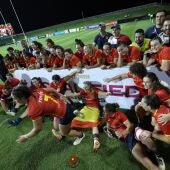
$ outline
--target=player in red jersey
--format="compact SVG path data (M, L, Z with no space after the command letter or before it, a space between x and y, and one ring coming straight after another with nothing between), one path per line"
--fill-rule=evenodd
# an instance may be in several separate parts
M99 67L102 65L103 61L102 55L102 51L98 49L94 48L92 44L88 44L84 46L84 51L85 55L83 57L83 62L82 60L83 66L87 69L89 69Z
M58 93L51 89L45 90L48 91L43 90L32 93L28 87L24 86L19 86L15 88L14 88L11 95L13 99L19 103L23 104L27 104L27 109L26 111L28 115L31 119L33 124L33 126L32 130L24 135L21 135L16 141L19 143L23 143L35 136L42 130L43 124L42 120L42 116L47 115L51 115L51 116L59 118L60 121L59 124L60 133L64 136L76 137L80 139L78 145L84 137L84 134L75 130L72 130L70 127L72 119L76 116L73 112L71 105L67 103L67 101ZM55 95L55 97L51 95L49 95L49 92L53 92Z
M85 44L81 41L83 40L77 39L75 39L76 52L74 53L80 60L82 62L84 54L84 50L83 49Z
M43 83L40 77L33 77L31 80L31 84L30 88L33 92L41 90L43 90L43 88L46 88L45 84ZM8 123L13 126L16 126L20 124L22 120L23 120L27 117L27 113L25 112L22 114L17 118L13 120L9 120ZM11 113L14 112L14 113L18 111L18 110L21 106L25 106L24 105L20 105L19 103L14 107L16 108L13 108ZM9 111L8 113L10 113Z
M168 144L170 144L170 121L163 123L159 121L159 117L163 114L167 114L170 113L170 108L167 107L163 105L161 105L161 102L158 96L153 94L154 95L148 95L143 97L141 102L141 106L145 109L143 110L150 112L152 116L152 124L154 127L154 131L149 133L147 137L152 137L156 139L160 140Z
M158 78L155 73L149 72L148 72L143 79L144 88L148 90L148 94L156 94L159 98L162 104L168 106L166 107L170 107L170 90L169 88L164 86ZM149 119L150 115L146 115L144 110L143 110L141 106L140 108L138 103L135 107L136 112L139 122L145 126L145 130L147 125L147 127L149 127L148 131L150 128L150 123L151 119L150 118ZM169 114L165 114L160 116L159 121L163 122L161 123L165 123L169 121L170 121L170 112ZM150 121L147 123L146 119Z
M133 124L129 121L127 117L123 112L119 111L118 110L119 107L118 104L114 103L112 104L106 104L104 107L104 116L107 123L107 127L106 130L107 134L113 132L119 139L123 139L127 145L132 154L136 160L140 163L147 169L152 170L159 169L150 159L147 155L144 148L142 144L135 139L133 132Z
M170 108L166 107L168 106L161 105L161 102L158 96L154 94L150 95L148 95L144 96L139 104L145 111L147 114L151 114L152 118L152 119L151 123L154 128L154 130L152 131L146 130L143 128L138 127L135 129L136 139L140 141L150 149L155 155L158 161L162 162L162 168L160 169L165 169L165 165L164 164L163 159L158 152L157 147L155 141L155 139L159 140L168 144L170 144L170 122L166 122L162 123L159 119L160 119L160 116L167 114L170 112Z
M49 85L49 87L55 89L58 93L65 94L67 86L67 82L75 76L80 70L76 70L78 71L75 71L66 76L62 78L58 75L57 74L52 76L52 80L53 80ZM70 85L71 89L71 90L76 91L75 88L75 83L72 81L71 80L68 84Z
M5 87L8 87L12 89L20 83L20 80L16 78L15 79L11 73L9 73L6 75L7 79L5 82Z
M149 66L156 63L156 64L161 67L159 68L163 71L168 72L170 71L170 54L169 56L170 51L170 47L164 46L160 37L156 37L152 39L150 43L151 47L149 50L145 51L143 59L143 63L145 66Z
M31 84L30 88L32 91L36 91L46 87L42 81L40 77L33 77L31 80Z
M117 58L118 56L116 48L112 48L110 43L106 42L103 46L103 53L102 53L104 60L104 64L100 67L103 69L108 69L113 68L117 66Z
M170 90L169 88L164 86L158 78L155 73L150 72L148 73L147 73L145 77L144 76L143 81L145 89L148 89L148 94L156 94L159 98L162 103L163 104L169 107L170 107Z
M104 81L106 82L110 82L115 80L119 80L121 81L122 79L129 78L133 78L134 82L136 86L140 92L140 96L143 96L147 94L147 90L145 89L144 88L143 81L143 77L146 75L147 71L143 64L139 63L134 63L134 64L130 66L129 71L131 72L126 73L113 77L109 78L105 78Z
M133 46L129 46L125 43L124 42L120 42L117 46L117 51L118 55L117 66L120 67L124 65L131 65L135 63L140 60L140 51L137 47Z
M103 95L105 96L110 94L108 92L104 92L94 87L91 82L87 81L85 81L84 84L84 86L82 90L79 91L81 92L75 93L69 93L65 96L70 97L81 97L81 96L85 98L85 105L80 111L76 110L76 112L78 112L80 116L75 118L72 122L72 127L75 128L91 128L94 141L93 150L97 150L100 146L99 137L99 133L98 126L100 123L99 118L100 110L100 105L98 95ZM76 139L74 143L76 144Z
M82 66L81 61L77 56L73 54L73 51L69 48L70 49L65 49L64 54L65 55L63 64L63 68L65 69L69 68L67 69L72 68L78 67L77 68L83 67Z

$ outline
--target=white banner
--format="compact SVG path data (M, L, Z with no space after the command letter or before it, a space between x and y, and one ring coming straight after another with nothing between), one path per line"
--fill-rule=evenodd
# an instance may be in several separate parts
M130 70L128 66L125 67L117 68L106 70L101 70L100 68L88 69L83 69L83 73L77 75L75 79L75 81L78 85L79 87L83 87L83 82L86 81L92 81L93 84L97 87L102 90L111 92L111 95L106 97L107 98L101 98L101 102L102 104L106 102L111 103L115 103L113 102L119 103L120 107L123 108L128 109L134 104L134 100L139 96L139 91L137 90L133 81L133 79L129 78L119 81L113 81L109 83L104 82L103 79L106 78L111 77L122 74L122 73L126 73ZM43 82L50 83L52 80L52 76L56 74L60 75L62 77L66 76L75 70L75 69L70 70L66 69L62 70L54 70L51 72L49 72L45 69L39 69L35 70L16 70L14 74L15 77L19 79L24 79L27 81L28 85L30 85L31 79L34 77L39 77L41 78ZM170 78L163 72L159 71L156 67L152 66L147 68L149 70L148 71L156 73L160 80L162 80L168 84L169 86L170 84Z

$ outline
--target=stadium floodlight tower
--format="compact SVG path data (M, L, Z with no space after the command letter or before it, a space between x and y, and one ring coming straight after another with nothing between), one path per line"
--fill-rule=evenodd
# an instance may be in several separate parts
M4 16L3 15L1 10L0 9L0 14L5 25L6 26L7 26L7 22ZM12 41L15 45L15 39L14 39L12 34L10 34L10 36L12 40Z
M12 2L12 0L10 0L10 3L12 7L16 17L21 29L24 36L25 41L26 39L27 45L28 43L27 38L21 23L16 11Z

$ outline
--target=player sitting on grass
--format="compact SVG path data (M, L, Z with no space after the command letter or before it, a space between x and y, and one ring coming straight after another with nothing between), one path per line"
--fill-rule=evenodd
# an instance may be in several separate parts
M112 103L114 104L106 104L104 107L104 113L107 124L107 128L112 130L118 138L124 140L124 141L128 146L129 149L136 160L143 165L146 169L151 170L159 170L159 167L153 163L147 155L145 151L145 149L143 145L135 139L133 131L134 129L133 124L129 121L127 117L123 112L119 111L118 112L119 105L116 103Z

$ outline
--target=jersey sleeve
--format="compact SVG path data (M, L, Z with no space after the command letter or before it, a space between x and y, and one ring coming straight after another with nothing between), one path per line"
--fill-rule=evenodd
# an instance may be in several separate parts
M124 122L128 120L127 116L122 112L118 112L119 114L118 113L119 117L118 115L120 121L123 123Z
M132 60L139 60L140 56L140 51L137 47L133 47L132 49L131 56Z
M80 95L85 95L85 91L84 90L80 90L79 94L80 92Z
M28 111L28 115L32 120L36 120L38 118L42 116L42 108L36 105L37 106L33 106L33 105L29 107Z

